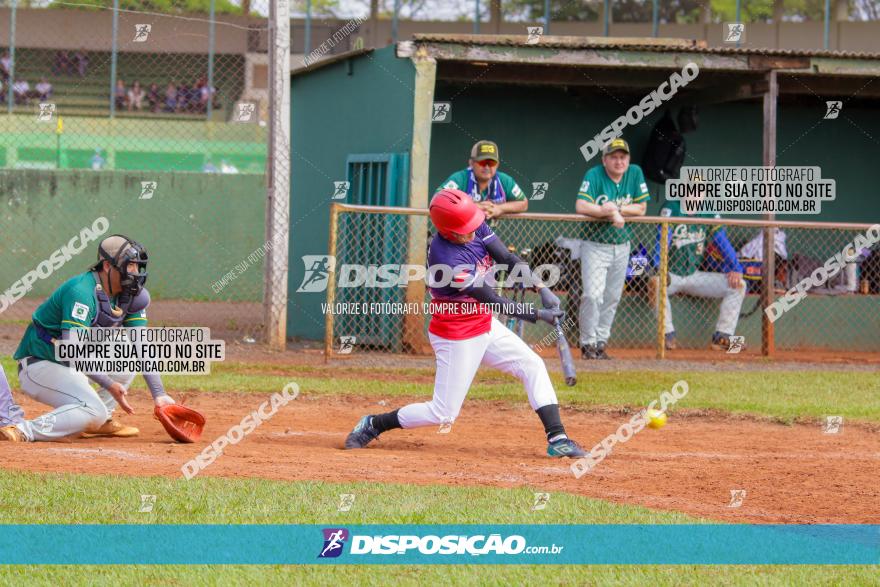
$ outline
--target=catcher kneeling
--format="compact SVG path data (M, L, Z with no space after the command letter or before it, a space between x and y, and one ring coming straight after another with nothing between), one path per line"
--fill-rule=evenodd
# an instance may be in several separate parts
M25 394L37 401L52 406L53 410L36 418L0 428L0 441L50 441L81 432L85 436L136 436L139 432L137 428L126 426L113 419L112 415L118 404L126 413L134 413L126 398L127 389L135 374L81 373L56 361L54 339L69 340L73 329L96 327L143 327L147 326L146 309L151 299L144 285L147 275L147 253L142 245L122 235L111 235L99 244L97 263L86 272L75 276L63 283L35 312L14 357L18 362L20 386ZM158 410L175 402L166 393L159 373L142 373ZM97 392L91 387L89 379L101 386Z

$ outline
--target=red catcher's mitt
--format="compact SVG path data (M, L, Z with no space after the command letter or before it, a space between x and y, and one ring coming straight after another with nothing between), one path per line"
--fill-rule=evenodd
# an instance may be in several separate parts
M187 443L192 443L200 439L206 420L199 412L178 404L171 404L161 407L156 405L154 414L171 437L178 442Z

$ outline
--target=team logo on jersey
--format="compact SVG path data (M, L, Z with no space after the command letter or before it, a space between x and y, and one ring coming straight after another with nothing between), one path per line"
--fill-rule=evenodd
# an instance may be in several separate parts
M86 320L88 316L89 312L89 308L87 305L77 302L75 302L71 312L71 316L78 320Z
M326 528L322 530L324 536L323 547L318 558L334 558L338 557L342 554L345 542L349 537L349 531L344 528Z
M305 268L305 272L302 283L297 290L298 293L311 293L325 291L328 283L330 273L335 269L335 257L328 255L304 255L302 258Z
M590 183L590 182L586 180L582 182L582 183L579 191L583 193L587 193L589 189Z
M690 230L688 225L680 224L674 228L672 238L673 246L679 248L693 244L701 245L705 240L705 230L701 227L694 227Z

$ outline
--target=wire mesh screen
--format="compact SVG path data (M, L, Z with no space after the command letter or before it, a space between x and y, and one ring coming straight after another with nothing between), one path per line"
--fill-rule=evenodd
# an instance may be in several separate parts
M773 286L778 302L770 309L761 304L763 228L759 225L701 224L683 220L668 221L667 266L661 264L660 229L665 219L645 219L630 223L632 239L604 258L592 248L590 223L577 216L523 214L493 219L491 227L502 241L548 280L566 312L563 331L572 347L604 341L609 349L641 350L645 356L655 356L662 341L668 357L681 350L711 353L761 353L763 317L770 315L775 332L775 348L788 351L880 352L880 320L875 311L880 288L880 254L868 247L852 248L869 228L779 226L776 230L776 267ZM420 354L430 352L426 335L430 300L424 281L430 225L424 211L380 212L367 206L338 206L331 238L335 269L324 312L329 327L328 352L356 348ZM519 322L504 316L497 316L537 349L553 348L548 324ZM500 275L498 293L541 306L535 292L520 293ZM787 291L810 279L804 295L792 304L783 304ZM666 282L667 305L661 310L662 281ZM595 303L597 315L591 318L586 308Z
M223 0L151 2L113 1L27 3L4 0L0 2L0 187L4 232L0 247L0 294L100 217L108 221L107 235L120 232L144 244L150 253L151 321L156 324L198 324L213 327L225 338L250 344L263 336L264 264L276 242L285 241L289 217L270 219L276 228L267 230L266 206L268 149L270 41L269 0L233 4ZM28 321L35 306L67 277L83 270L95 256L97 241L90 241L89 246L68 256L51 277L37 279L22 298L4 308L2 323L13 330Z

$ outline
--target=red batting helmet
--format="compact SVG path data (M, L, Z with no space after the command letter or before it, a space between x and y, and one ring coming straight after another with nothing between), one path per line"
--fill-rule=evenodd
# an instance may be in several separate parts
M485 220L485 215L469 195L459 190L446 188L441 190L434 195L429 205L430 216L433 223L441 234L450 241L452 233L459 234L467 234L476 230Z

